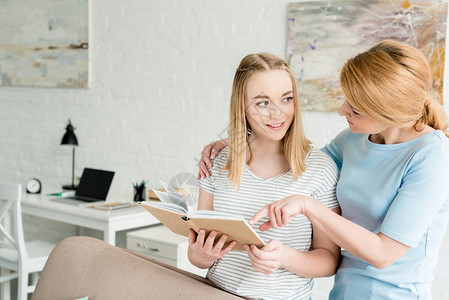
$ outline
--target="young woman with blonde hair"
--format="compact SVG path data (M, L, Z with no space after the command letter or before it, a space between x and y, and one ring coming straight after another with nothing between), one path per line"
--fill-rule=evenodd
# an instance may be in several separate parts
M230 143L213 162L214 166L211 176L200 181L200 192L198 209L216 210L240 215L249 220L255 213L266 205L291 195L300 194L309 196L334 213L339 211L335 190L338 174L336 164L319 149L312 148L303 131L299 101L294 76L285 62L272 54L262 53L247 55L241 62L235 73L231 99L229 133ZM191 230L189 238L189 259L196 266L209 269L207 278L221 288L241 296L266 299L310 299L313 278L334 275L339 257L339 249L321 230L313 228L309 221L302 214L292 218L288 226L259 233L267 243L262 249L246 246L246 251L231 251L234 241L225 247L227 236L223 235L218 241L214 242L217 232L213 231L207 237L202 229L197 235Z
M341 84L346 100L338 112L347 119L349 126L321 150L333 158L341 172L337 188L337 194L343 215L338 215L306 196L291 196L266 206L255 215L250 222L256 222L267 215L270 219L260 226L260 230L288 226L291 217L299 214L307 217L313 225L314 230L318 230L342 248L342 260L337 272L329 299L431 299L431 283L441 244L449 219L449 148L448 119L443 107L430 98L431 80L430 68L423 54L413 47L391 40L386 40L351 59L343 67L340 78ZM210 146L204 152L203 158L210 153ZM222 143L217 143L216 152Z

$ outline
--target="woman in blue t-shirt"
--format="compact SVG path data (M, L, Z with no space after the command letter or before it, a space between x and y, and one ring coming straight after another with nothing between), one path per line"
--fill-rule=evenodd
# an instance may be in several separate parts
M270 217L259 229L266 230L286 225L293 215L303 214L321 231L342 248L342 258L329 299L431 299L431 283L441 244L449 219L449 140L447 116L442 106L430 98L431 80L430 68L424 55L413 47L387 39L346 62L342 69L340 80L346 100L338 112L347 119L349 126L322 149L335 160L341 172L337 188L337 195L342 211L342 217L307 197L299 195L291 196L268 205L253 216L249 223L254 223L265 217ZM220 141L205 148L200 165L200 176L207 176L208 156L216 154L227 141Z

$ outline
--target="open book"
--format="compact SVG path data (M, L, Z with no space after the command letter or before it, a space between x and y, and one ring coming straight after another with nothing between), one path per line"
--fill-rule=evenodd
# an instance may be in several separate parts
M186 236L188 236L189 230L191 228L198 233L200 229L205 229L207 233L206 236L213 230L218 231L216 242L222 234L228 234L226 245L234 240L238 242L231 250L244 250L243 245L245 244L263 247L265 243L243 217L216 211L202 210L196 210L187 205L186 199L177 191L164 183L162 183L167 192L153 190L162 202L145 201L140 203L144 208L175 233Z

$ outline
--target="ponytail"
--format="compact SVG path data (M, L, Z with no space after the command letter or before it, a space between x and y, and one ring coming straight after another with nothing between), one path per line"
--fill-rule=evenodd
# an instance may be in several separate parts
M414 126L415 130L418 130L426 125L428 125L434 129L443 131L446 136L449 137L448 126L448 118L446 113L442 105L429 97L425 102L424 105L421 118L416 122Z

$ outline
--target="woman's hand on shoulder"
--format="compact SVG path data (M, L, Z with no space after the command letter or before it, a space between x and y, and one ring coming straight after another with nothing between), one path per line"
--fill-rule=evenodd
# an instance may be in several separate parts
M211 160L218 156L218 153L229 144L229 139L227 138L217 141L216 141L204 147L201 155L199 163L199 167L198 180L210 176L210 170L212 170L213 166Z
M237 241L233 241L225 247L224 246L227 240L228 236L225 234L222 235L214 245L214 242L217 235L217 231L211 231L209 235L206 238L206 232L203 228L199 231L198 235L190 228L189 235L189 241L188 256L190 261L195 265L200 268L207 268L211 267L215 260L222 258L225 255L235 246L236 242Z
M284 267L286 258L286 246L277 240L273 239L262 248L258 249L255 245L246 245L244 246L247 251L252 264L253 268L262 273L266 275L270 274L276 270Z
M306 214L306 206L308 201L313 200L307 196L299 195L293 195L277 201L267 205L260 210L249 220L249 224L253 225L261 219L265 217L269 217L269 220L259 226L259 230L264 231L273 228L281 227L287 225L294 216L300 214Z

